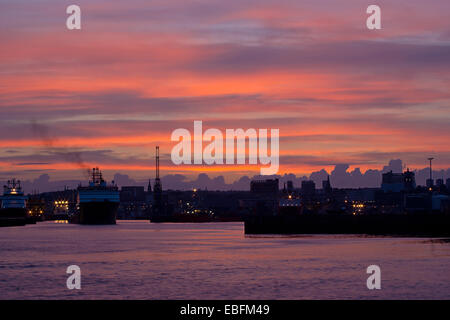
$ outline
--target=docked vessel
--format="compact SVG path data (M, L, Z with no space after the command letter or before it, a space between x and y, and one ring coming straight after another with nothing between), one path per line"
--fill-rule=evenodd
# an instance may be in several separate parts
M68 220L70 219L69 210L69 201L64 199L59 199L54 201L54 203L52 215L52 219L55 220Z
M39 194L34 193L34 194L29 195L27 201L27 223L35 223L39 221L43 221L44 219L44 214L46 205L45 200L38 195Z
M91 224L95 225L104 224L116 224L116 218L120 200L120 196L118 188L114 183L108 185L102 177L101 171L97 168L93 168L91 174L91 179L88 186L79 186L77 190L78 192L78 214L74 216L71 222L82 224Z
M1 198L0 219L0 226L21 226L27 224L27 215L26 202L27 198L24 194L22 189L20 180L13 179L8 181L4 188L4 192Z

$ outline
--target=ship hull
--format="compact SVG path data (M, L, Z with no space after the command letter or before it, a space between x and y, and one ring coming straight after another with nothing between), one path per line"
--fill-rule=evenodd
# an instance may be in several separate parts
M27 213L26 209L22 208L4 208L0 209L0 227L15 226L22 226L26 224L27 222Z
M103 201L105 202L94 202L80 203L80 208L79 215L77 219L76 223L88 225L111 225L116 224L116 220L119 203L113 202Z
M36 224L39 218L38 217L34 217L28 216L27 218L26 216L25 222L26 220L26 224Z
M246 234L356 234L379 235L406 236L429 237L446 237L450 236L450 215L446 214L388 215L360 215L326 214L322 215L316 214L306 214L295 216L250 216L245 218L244 227Z

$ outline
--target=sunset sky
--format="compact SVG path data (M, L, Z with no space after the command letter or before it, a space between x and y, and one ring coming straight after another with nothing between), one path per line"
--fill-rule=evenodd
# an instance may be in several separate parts
M380 169L391 159L401 159L410 168L424 168L429 154L435 157L435 168L450 168L450 28L448 0L345 1L327 0L239 0L227 1L205 0L130 0L126 1L0 0L0 181L14 176L29 180L47 172L55 179L82 178L80 167L100 166L108 173L122 172L134 178L154 176L154 147L159 144L162 155L162 175L178 173L191 176L204 172L211 176L224 175L229 182L244 174L258 174L260 166L174 166L170 160L170 152L175 143L170 141L171 132L179 127L193 131L193 120L202 120L204 129L251 128L280 128L280 173L308 174L323 168L329 171L337 164L349 164L351 168ZM366 7L375 2L382 9L382 30L367 30L366 25ZM66 6L78 4L82 11L82 30L69 31L66 27Z

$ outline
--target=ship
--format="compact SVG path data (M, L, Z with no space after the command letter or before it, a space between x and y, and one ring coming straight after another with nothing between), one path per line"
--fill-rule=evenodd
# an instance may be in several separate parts
M44 214L46 205L45 201L46 200L42 198L36 193L33 194L28 196L27 203L27 209L28 213L27 224L31 221L35 222L40 221L44 221Z
M97 168L93 168L91 172L91 179L88 186L79 186L77 190L78 194L77 200L78 204L78 213L72 217L71 222L88 225L105 225L116 224L116 218L120 200L120 196L118 188L113 181L110 185L103 179L101 171Z
M52 220L70 220L69 209L69 201L64 199L58 199L54 201L54 203L52 215Z
M27 198L24 194L22 189L20 180L13 179L8 181L4 188L4 192L1 198L0 219L0 226L23 226L28 222L27 219L28 218L26 204Z

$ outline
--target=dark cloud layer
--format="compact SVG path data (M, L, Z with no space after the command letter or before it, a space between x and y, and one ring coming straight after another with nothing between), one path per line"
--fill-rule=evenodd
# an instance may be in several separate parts
M206 173L201 173L193 180L182 174L170 174L162 177L162 182L164 189L181 190L191 190L194 188L225 191L226 190L249 190L251 179L259 179L278 178L280 181L280 189L288 180L293 181L295 188L301 188L301 182L305 180L312 180L316 183L316 188L321 189L323 179L326 180L329 174L332 187L345 188L381 187L381 174L391 170L394 172L402 172L404 168L402 161L398 159L396 160L391 160L388 165L384 166L382 170L370 169L363 174L359 168L349 170L349 164L341 164L335 165L332 171L328 172L324 169L313 172L308 176L298 176L294 174L289 174L269 176L243 176L231 183L226 183L223 176L218 176L211 179ZM49 191L55 191L65 187L74 188L81 183L87 183L82 180L52 180L50 174L43 174L33 180L28 180L23 182L24 187L27 192L38 191L42 192ZM149 178L153 186L152 177L137 179L133 179L126 174L116 173L111 180L113 180L120 186L142 186L147 187ZM426 168L414 170L416 177L416 183L419 185L424 185L429 176L429 169ZM433 175L435 179L445 179L450 178L450 168L446 170L433 170ZM1 176L4 176L5 172L0 172Z

